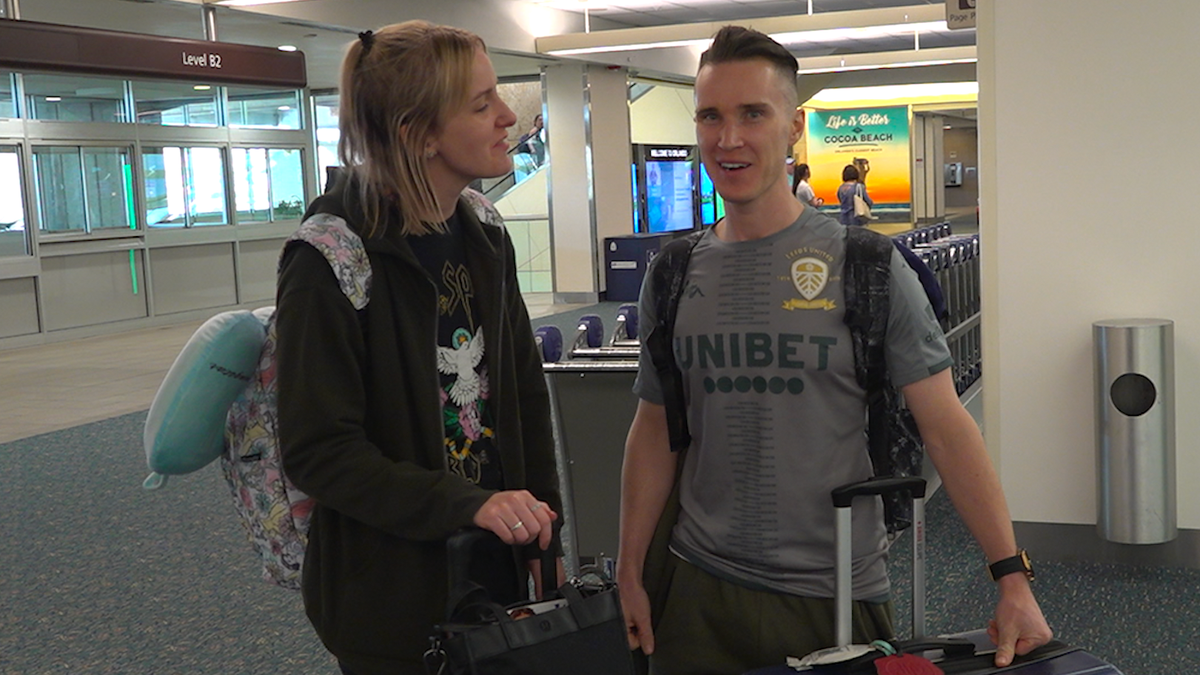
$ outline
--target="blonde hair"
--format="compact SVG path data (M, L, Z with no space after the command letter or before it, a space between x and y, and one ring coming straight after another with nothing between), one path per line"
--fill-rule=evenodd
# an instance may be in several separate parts
M409 21L366 32L349 45L342 65L339 122L340 133L339 154L341 164L358 179L364 213L363 236L375 236L392 201L398 202L402 233L410 236L442 230L441 206L428 176L425 144L449 113L467 103L476 50L487 49L480 37L462 29L419 21Z

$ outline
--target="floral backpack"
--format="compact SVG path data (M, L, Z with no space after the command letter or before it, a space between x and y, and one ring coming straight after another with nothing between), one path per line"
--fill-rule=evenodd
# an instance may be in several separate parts
M261 560L264 580L292 590L299 590L301 571L314 501L294 486L283 473L278 431L278 406L275 351L277 340L274 307L259 315L265 322L266 335L256 371L245 391L235 400L226 417L224 451L220 458L223 472L232 491L236 509ZM362 317L369 300L372 273L369 259L362 241L341 217L319 212L307 219L285 244L281 259L296 242L306 242L324 255L334 272L343 293ZM468 189L461 194L482 223L501 226L503 220L492 204L480 194Z
M261 560L263 579L292 590L300 590L300 574L314 501L295 487L283 472L279 445L275 350L277 338L274 307L268 314L264 314L266 335L256 372L245 390L234 402L226 417L224 454L220 457L222 470L232 491L236 509ZM307 220L285 244L284 253L297 242L306 242L322 253L330 264L342 290L355 309L361 312L367 306L371 282L371 268L362 240L351 230L343 219L329 214L317 214Z

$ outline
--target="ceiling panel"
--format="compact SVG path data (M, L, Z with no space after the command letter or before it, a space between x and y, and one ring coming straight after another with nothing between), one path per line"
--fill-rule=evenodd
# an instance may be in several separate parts
M356 36L354 0L344 0L347 26L319 24L223 7L216 7L218 36L222 41L266 46L295 45L306 55L310 86L316 89L336 88L344 46ZM20 0L21 19L184 38L204 39L200 7L195 3L167 0ZM594 3L607 8L591 10L591 15L629 26L656 26L679 23L717 22L808 13L808 0L600 0ZM869 51L891 51L912 48L912 36L906 36L855 41L842 39L789 46L798 57ZM498 76L508 78L536 76L543 64L556 62L555 58L492 52ZM941 0L813 0L814 13L926 4L941 4ZM921 47L944 47L974 44L974 31L947 31L922 35ZM581 0L526 0L563 8L578 9Z

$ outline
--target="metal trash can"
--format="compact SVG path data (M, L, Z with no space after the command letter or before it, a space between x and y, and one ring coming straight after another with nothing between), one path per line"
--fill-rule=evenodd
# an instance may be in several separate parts
M1173 540L1177 534L1175 404L1173 338L1173 321L1161 319L1102 320L1093 324L1096 417L1098 533L1106 540L1124 544L1157 544Z

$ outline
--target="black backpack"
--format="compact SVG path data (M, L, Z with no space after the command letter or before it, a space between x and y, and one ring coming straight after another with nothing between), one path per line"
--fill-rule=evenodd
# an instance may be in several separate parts
M874 475L880 477L920 476L924 447L913 416L901 403L899 393L891 383L887 373L884 348L889 310L890 261L894 245L890 238L861 227L848 227L846 237L846 251L843 278L846 311L844 321L851 333L856 379L867 393L868 427L868 448ZM682 377L673 356L672 341L676 316L692 251L705 232L698 231L664 245L648 271L656 294L652 300L658 320L655 328L643 338L662 385L671 451L682 451L690 447L691 437L688 428ZM912 504L905 494L894 494L884 498L884 521L889 533L897 533L912 526Z

